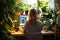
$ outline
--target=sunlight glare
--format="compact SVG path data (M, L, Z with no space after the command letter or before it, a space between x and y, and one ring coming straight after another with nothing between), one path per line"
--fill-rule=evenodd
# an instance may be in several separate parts
M29 4L30 4L34 5L32 4L37 3L37 0L27 0L28 5Z

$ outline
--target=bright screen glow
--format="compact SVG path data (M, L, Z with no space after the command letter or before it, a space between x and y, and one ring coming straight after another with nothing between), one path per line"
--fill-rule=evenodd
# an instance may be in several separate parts
M20 15L20 25L25 25L25 23L28 19L29 18L25 15Z

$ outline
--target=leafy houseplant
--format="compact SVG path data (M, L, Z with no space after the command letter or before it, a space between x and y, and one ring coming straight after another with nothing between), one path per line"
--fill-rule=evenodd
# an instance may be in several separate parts
M42 12L46 12L46 9L48 6L49 1L47 1L47 2L43 0L39 0L38 4L39 6L42 10Z
M55 9L47 8L48 6L49 1L47 2L46 2L43 0L39 0L38 4L39 2L38 6L39 4L39 6L42 10L41 19L43 23L44 26L43 29L47 28L51 28L49 27L52 26L53 22L56 21L56 18L58 14L57 13L57 9L53 8Z
M44 21L42 21L44 25L44 28L51 28L54 22L57 23L55 22L56 20L57 15L58 17L57 10L53 9L48 8L50 9L47 11L48 15L43 14L45 15L41 15L43 16L42 19ZM55 25L56 25L56 24L55 23Z
M42 8L48 6L48 2L50 1L46 2L43 0L39 0L38 4L40 8L41 7Z
M11 22L17 18L17 15L15 13L15 8L14 10L16 0L0 0L0 39L3 40L15 40L13 39L10 37L9 38L10 34L8 31L12 26L13 28L13 22Z
M44 24L43 29L43 30L47 30L46 31L50 30L50 28L52 24L53 21L49 18L45 18L43 21L43 26Z
M43 28L44 31L49 31L49 29L48 25L45 24Z
M47 12L53 16L51 17L54 21L58 15L57 13L57 9L53 8L55 9L50 8L46 10L48 11Z
M23 14L23 6L20 2L19 4L16 4L15 9L16 13L18 14L20 11L20 14Z

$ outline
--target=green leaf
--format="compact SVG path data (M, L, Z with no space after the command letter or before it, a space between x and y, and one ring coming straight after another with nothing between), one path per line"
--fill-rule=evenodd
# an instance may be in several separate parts
M6 23L11 27L13 27L13 24L9 18L5 18Z

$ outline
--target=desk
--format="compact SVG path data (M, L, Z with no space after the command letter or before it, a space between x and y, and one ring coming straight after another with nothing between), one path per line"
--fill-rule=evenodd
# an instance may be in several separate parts
M51 31L46 31L48 32L44 31L41 31L41 34L45 35L48 34L55 34L55 32ZM12 35L24 35L24 33L20 31L14 32L12 32L10 31Z
M51 40L56 40L56 33L52 31L50 31L50 30L46 32L47 31L42 30L41 32L44 37L45 35L45 39L42 40L44 40L49 38ZM52 37L53 34L54 37Z
M23 32L19 31L17 31L17 32L13 30L14 31L10 31L11 35L17 40L24 40L25 38Z
M49 35L54 34L56 33L52 31L44 32L46 31L41 31L41 34L45 35ZM14 32L9 31L11 32L11 35L24 35L24 33L20 31Z
M56 39L55 37L55 35L56 37L55 32L51 31L46 32L42 30L41 33L43 36L46 35L54 35L54 39L53 37L54 40ZM18 36L16 37L20 36L24 37L24 33L20 31L16 31L18 32L11 32L11 35L16 36ZM20 38L21 37L19 37L19 38ZM23 38L22 37L22 39L23 39Z
M50 30L46 32L47 31L42 30L41 32L42 33L40 34L47 35L55 34L55 32L51 31Z
M10 34L13 35L19 35L23 36L25 34L19 31L18 32L14 32Z

